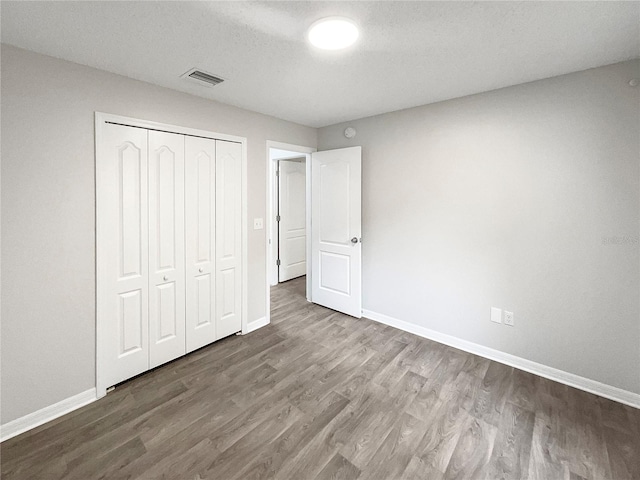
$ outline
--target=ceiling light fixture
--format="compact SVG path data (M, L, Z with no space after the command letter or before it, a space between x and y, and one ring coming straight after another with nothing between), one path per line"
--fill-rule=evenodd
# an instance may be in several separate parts
M359 35L358 28L352 20L344 17L327 17L319 20L313 23L308 31L308 39L312 45L318 48L328 50L338 50L343 49L353 44L357 39Z

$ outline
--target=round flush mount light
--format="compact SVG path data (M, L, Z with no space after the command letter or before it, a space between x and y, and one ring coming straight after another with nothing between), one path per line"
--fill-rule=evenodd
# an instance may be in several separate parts
M338 50L343 49L353 44L357 39L359 35L358 28L352 20L344 17L327 17L314 22L308 30L308 39L311 44L318 48L328 50Z
M344 136L349 139L354 138L356 135L356 129L352 127L347 127L344 131Z

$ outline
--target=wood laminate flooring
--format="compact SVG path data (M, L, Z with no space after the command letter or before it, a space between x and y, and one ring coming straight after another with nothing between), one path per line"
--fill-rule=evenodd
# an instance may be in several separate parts
M123 384L97 402L1 444L2 479L200 479L425 479L520 479L561 480L640 479L640 411L365 319L355 319L304 301L304 276L272 289L272 324L248 335L230 337Z

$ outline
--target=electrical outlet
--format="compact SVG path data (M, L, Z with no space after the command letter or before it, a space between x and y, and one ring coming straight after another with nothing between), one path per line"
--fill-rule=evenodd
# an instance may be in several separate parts
M490 318L492 322L498 323L502 323L502 310L498 308L492 307L491 308L491 316Z
M255 218L254 221L254 230L264 229L263 228L263 219L261 218Z
M505 311L504 314L504 321L505 325L514 326L514 314L513 312Z

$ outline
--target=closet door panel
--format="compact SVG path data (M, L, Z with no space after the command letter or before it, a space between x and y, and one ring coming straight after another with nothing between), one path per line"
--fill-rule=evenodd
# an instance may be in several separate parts
M185 354L185 292L184 223L184 135L153 131L149 131L149 306L150 369Z
M147 245L148 241L147 152L147 130L111 124L106 124L104 128L96 169L97 203L97 309L100 343L98 347L101 363L105 366L98 379L100 389L106 388L149 369L148 328L148 266Z
M186 265L186 337L187 353L216 340L215 307L215 274L214 270L215 248L215 174L216 142L212 139L186 136L185 141L185 213Z
M241 305L241 173L242 147L239 143L224 141L216 141L216 312L217 338L221 338L240 331L242 318Z

